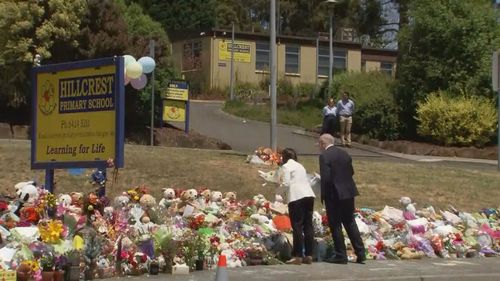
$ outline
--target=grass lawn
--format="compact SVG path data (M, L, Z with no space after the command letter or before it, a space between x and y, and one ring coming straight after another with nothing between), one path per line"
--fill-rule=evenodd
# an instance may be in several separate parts
M283 124L297 126L304 128L313 128L322 123L322 118L321 111L323 106L314 101L310 102L302 103L295 108L291 108L286 106L277 106L277 117L278 123ZM253 120L268 122L270 119L270 114L271 108L269 104L262 104L256 105L243 103L238 101L226 102L223 108L224 111L233 115Z
M448 167L433 163L402 163L383 161L355 159L354 163L357 183L362 196L357 198L359 207L381 208L385 205L397 206L400 196L410 196L420 207L431 204L437 207L445 208L450 204L468 211L473 211L485 207L498 207L500 195L500 174L493 169L474 170L457 167ZM257 176L257 170L268 170L268 167L259 167L245 163L245 156L219 151L126 145L125 150L125 168L119 171L117 182L108 187L108 195L113 196L136 185L145 184L159 200L162 187L193 188L205 186L213 190L228 191L237 191L239 199L247 199L260 192L272 200L274 194L271 186L262 187L263 181ZM29 142L18 142L0 141L0 194L13 193L14 184L20 181L34 179L43 182L44 176L42 171L31 171L29 163ZM93 190L87 179L92 170L87 170L85 175L72 176L65 170L57 170L55 174L57 185L56 192L85 191ZM318 171L318 157L299 157L299 159L309 171Z

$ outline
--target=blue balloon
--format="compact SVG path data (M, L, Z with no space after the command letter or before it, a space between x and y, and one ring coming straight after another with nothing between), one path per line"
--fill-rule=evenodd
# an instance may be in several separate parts
M143 69L143 73L151 73L155 68L156 64L153 58L146 56L144 57L142 57L137 61L142 65Z

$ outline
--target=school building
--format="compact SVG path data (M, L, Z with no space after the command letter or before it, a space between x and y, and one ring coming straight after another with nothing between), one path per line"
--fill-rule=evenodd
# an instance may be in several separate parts
M225 89L230 83L231 43L231 31L219 29L212 29L212 31L178 35L172 38L172 49L175 69L188 80L195 79L205 87ZM288 78L292 83L308 83L321 85L328 77L329 67L329 38L324 36L318 37L277 36L277 65L278 79ZM349 29L343 29L336 34L333 44L334 52L334 73L341 71L381 71L394 76L396 66L397 50L372 48L368 47L353 36ZM257 83L269 78L270 50L269 35L247 32L236 32L235 37L234 60L234 70L236 83L244 82Z

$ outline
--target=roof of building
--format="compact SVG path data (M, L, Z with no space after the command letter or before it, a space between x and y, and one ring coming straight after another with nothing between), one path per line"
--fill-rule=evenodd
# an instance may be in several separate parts
M213 28L208 31L203 30L176 32L170 35L172 42L176 42L184 40L204 37L209 36L228 38L231 38L231 30L217 28ZM396 49L380 48L365 46L358 40L347 41L345 40L338 40L334 38L333 44L338 47L342 47L352 49L362 49L364 53L397 56L398 50ZM277 35L277 43L297 43L303 45L311 45L315 46L318 39L320 45L326 45L329 41L328 36L324 36L318 32L318 36L314 37L285 35ZM264 33L240 31L236 31L234 36L238 39L260 40L269 38L269 34Z

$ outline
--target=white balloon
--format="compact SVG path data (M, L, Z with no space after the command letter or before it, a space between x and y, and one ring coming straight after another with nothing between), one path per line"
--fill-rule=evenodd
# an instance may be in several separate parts
M141 64L137 62L133 62L126 66L126 73L128 77L132 79L136 79L140 77L142 74L143 69Z

